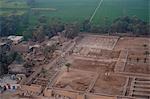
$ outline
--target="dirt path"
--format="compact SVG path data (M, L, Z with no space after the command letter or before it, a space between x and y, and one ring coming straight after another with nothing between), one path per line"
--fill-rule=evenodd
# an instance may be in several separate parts
M104 0L100 0L99 4L98 5L94 11L90 19L90 23L91 22L96 14L96 13L100 7L102 3Z

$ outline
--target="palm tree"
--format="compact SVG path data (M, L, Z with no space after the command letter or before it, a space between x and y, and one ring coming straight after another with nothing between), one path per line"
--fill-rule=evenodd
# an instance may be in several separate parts
M143 44L144 49L145 48L149 46L147 44Z
M150 53L149 51L145 51L144 54L144 55L148 56Z
M138 63L140 59L139 58L135 59L137 60Z
M69 72L69 69L71 65L70 63L66 63L65 65L67 68L67 72Z
M147 58L144 58L144 63L148 62L147 61Z
M147 61L147 57L149 56L150 52L149 51L145 51L144 54L145 55L147 56L144 58L144 63L148 62Z

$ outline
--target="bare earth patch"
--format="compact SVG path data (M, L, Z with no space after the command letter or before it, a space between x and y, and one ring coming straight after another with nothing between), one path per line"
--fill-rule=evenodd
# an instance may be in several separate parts
M119 76L115 75L105 76L104 74L100 76L96 82L95 85L91 91L91 92L96 93L104 94L113 95L121 95L123 91L124 86L126 81L126 78L124 77Z
M72 68L77 68L75 69L90 71L94 72L98 71L96 72L103 71L114 71L114 69L116 62L110 62L98 61L94 60L96 61L90 60L85 60L75 59L73 63L72 64Z
M59 77L54 85L54 87L59 88L61 88L69 90L83 91L87 91L86 90L89 86L95 74L90 72L83 71L72 69L68 72L64 71Z

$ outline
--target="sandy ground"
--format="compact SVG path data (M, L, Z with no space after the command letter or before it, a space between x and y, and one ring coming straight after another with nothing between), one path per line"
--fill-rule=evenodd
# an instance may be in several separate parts
M86 90L89 86L91 82L94 77L95 74L90 72L83 71L79 70L72 69L71 68L69 72L65 71L61 74L54 85L54 87L66 89L71 90L82 91L86 91Z
M124 38L120 38L117 43L114 49L115 50L123 50L127 49L134 50L141 49L139 50L143 49L143 45L146 44L147 44L147 45L150 50L150 46L149 42L150 44L150 39L149 38L145 38L133 37L122 37Z
M95 93L107 94L112 95L121 95L122 94L124 85L125 85L126 79L127 78L115 75L105 76L104 74L100 76L96 82L96 83L92 90L91 91Z
M84 38L83 38L77 47L77 48L81 49L77 52L76 56L74 53L70 58L71 66L70 72L68 72L64 71L63 73L59 75L57 80L54 85L54 87L59 88L70 90L81 91L85 92L88 88L89 88L89 86L93 84L93 87L90 87L91 88L90 93L96 93L106 95L123 95L123 91L126 90L126 86L125 88L126 82L132 83L130 82L132 81L128 81L126 76L122 74L122 75L117 74L114 70L114 68L118 67L116 65L117 61L119 62L123 62L119 68L123 68L123 72L150 74L150 56L143 54L146 52L144 51L149 51L150 47L149 43L150 39L146 38L125 37L119 39L111 37L89 36ZM101 75L96 79L95 85L93 82L96 77L96 73L97 74ZM139 58L138 62L137 63L137 58ZM100 56L100 59L96 58ZM146 57L146 62L144 61L145 59Z
M74 62L72 64L72 68L78 69L81 70L91 71L95 72L98 71L96 72L103 71L114 71L115 63L117 62L109 62L97 61L83 60L78 59L74 60Z

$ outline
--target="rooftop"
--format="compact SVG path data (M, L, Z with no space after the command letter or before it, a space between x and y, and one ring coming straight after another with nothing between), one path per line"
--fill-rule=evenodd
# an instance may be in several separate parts
M23 36L9 36L8 39L13 40L11 41L23 39Z

